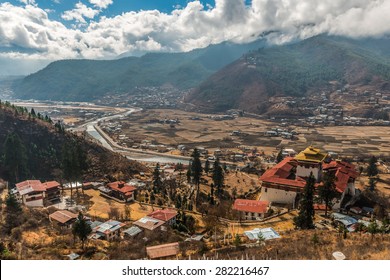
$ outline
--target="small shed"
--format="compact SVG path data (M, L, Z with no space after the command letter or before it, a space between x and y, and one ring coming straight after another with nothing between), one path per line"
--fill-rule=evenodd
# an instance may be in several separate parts
M78 215L67 210L59 210L49 215L49 220L54 224L60 227L65 228L71 228L73 223L75 222L78 216Z

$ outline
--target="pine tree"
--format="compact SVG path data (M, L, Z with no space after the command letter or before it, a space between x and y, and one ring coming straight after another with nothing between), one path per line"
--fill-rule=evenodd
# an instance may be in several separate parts
M193 180L197 187L196 200L197 202L198 200L198 199L200 191L200 181L203 170L202 165L200 159L200 154L196 147L191 155L192 159L191 171Z
M327 210L332 206L331 203L333 199L337 196L336 183L337 177L335 177L335 173L331 172L325 172L323 176L323 183L319 188L319 195L322 200L325 204L325 217L327 217Z
M281 149L277 155L276 160L277 163L281 162L283 159L283 153L282 155L283 149Z
M210 188L210 205L214 205L215 204L214 197L214 185L215 184L211 183Z
M378 170L377 165L376 166L377 160L375 156L372 156L369 161L369 165L367 169L367 174L369 177L373 177L379 174Z
M222 167L220 165L219 158L217 158L213 166L213 172L212 176L213 182L217 190L216 192L218 196L221 195L224 182L224 175Z
M241 242L241 239L239 235L237 233L235 236L234 243L234 244L236 247L240 246Z
M72 232L74 236L79 238L82 243L82 247L84 251L84 244L92 230L90 226L86 221L82 213L80 212L76 221L73 226Z
M71 200L73 195L73 182L81 181L83 173L87 170L88 167L86 154L81 147L81 146L74 142L68 142L63 146L62 153L62 165L63 177L70 183L71 189Z
M370 191L374 191L376 187L376 178L372 177L370 177L369 180L369 186L368 186Z
M153 189L155 193L159 193L160 192L162 187L162 183L160 175L160 167L159 163L157 163L154 170L153 175Z
M27 174L27 164L26 166L27 158L27 154L26 149L20 138L18 134L14 133L9 133L5 141L4 146L4 152L3 161L5 167L9 173L11 182L18 182L23 177Z
M191 162L188 167L187 174L186 172L187 182L190 183L191 183L192 173L192 167Z
M13 228L14 228L20 225L21 221L20 222L20 217L22 213L22 209L18 202L13 194L9 192L6 198L5 218L5 222L4 226L5 228L7 233L10 234Z
M207 159L205 163L204 172L205 170L206 174L208 174L210 170L210 163L208 159Z
M301 229L313 229L314 227L313 219L315 213L313 204L314 192L315 179L312 172L307 180L304 190L303 196L300 202L300 207L298 216L294 218L294 222L295 226Z

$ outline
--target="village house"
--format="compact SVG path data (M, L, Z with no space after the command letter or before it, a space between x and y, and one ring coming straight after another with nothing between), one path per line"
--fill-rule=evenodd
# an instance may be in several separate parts
M178 255L179 251L179 242L174 242L176 243L172 243L155 246L150 247L146 247L146 250L148 258L155 260L162 260L173 259Z
M23 204L29 207L42 207L45 205L55 202L56 200L60 200L60 184L54 181L49 182L45 183L41 183L41 181L37 180L27 180L16 184L16 188L13 191L19 203Z
M92 239L101 239L109 241L119 238L121 235L122 228L125 224L114 220L110 220L108 221L100 224L92 228L92 235L89 237Z
M122 181L118 181L110 183L109 183L104 187L99 187L100 194L107 197L116 199L122 202L127 202L134 201L135 197L135 193L137 189L135 186L126 183Z
M165 222L161 220L156 219L151 217L146 216L142 218L133 223L133 225L137 226L144 229L151 231L153 231L163 225Z
M78 215L67 210L59 210L49 215L49 219L52 224L57 227L62 228L71 228L73 224L76 220L78 216Z
M345 162L337 161L331 161L326 153L321 153L319 149L309 147L294 157L287 157L272 168L266 171L259 179L262 183L261 192L261 201L268 201L281 204L289 205L295 208L302 192L306 184L306 179L312 174L316 181L315 187L318 188L322 183L321 181L323 172L333 172L337 178L336 183L336 188L340 195L340 198L333 208L341 207L342 202L345 198L355 196L355 187L354 183L358 175L355 169L354 165Z
M155 219L160 220L169 225L172 225L176 223L176 216L178 215L177 211L170 209L164 209L162 210L157 210L147 215L147 216Z
M270 211L270 203L267 201L250 200L244 199L236 199L232 208L240 213L240 218L246 220L258 220L263 219L269 215Z

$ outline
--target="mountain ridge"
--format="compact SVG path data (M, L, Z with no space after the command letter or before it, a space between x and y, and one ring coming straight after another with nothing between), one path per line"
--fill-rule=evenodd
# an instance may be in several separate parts
M22 79L14 84L13 90L17 98L28 99L40 99L64 101L90 101L98 99L106 94L130 92L134 87L159 86L170 84L179 89L186 89L194 87L218 70L229 63L240 57L249 50L265 46L265 40L259 40L244 45L225 43L214 45L202 49L198 49L185 53L149 53L139 57L126 57L114 60L64 60L53 62L43 69Z
M268 112L268 100L275 96L288 96L303 97L313 91L329 88L329 82L337 81L341 84L379 84L390 80L390 52L383 47L385 45L390 47L390 39L368 40L356 40L333 36L320 35L299 42L286 45L261 49L247 54L212 75L186 97L185 101L199 107L202 110L212 112L222 112L229 109L241 109L260 114ZM378 40L382 45L377 50L373 47Z

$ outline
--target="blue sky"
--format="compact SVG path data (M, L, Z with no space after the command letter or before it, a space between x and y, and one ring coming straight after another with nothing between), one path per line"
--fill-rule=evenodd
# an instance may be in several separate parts
M184 52L227 41L238 43L246 43L257 39L262 34L272 32L268 39L271 44L282 44L293 40L306 38L323 33L356 37L364 37L390 35L390 0L377 0L373 1L361 0L338 1L334 0L6 0L0 0L0 75L27 74L36 71L54 60L67 59L114 59L123 54L137 55L149 52Z
M117 0L103 9L99 16L112 17L121 14L125 12L145 10L158 10L164 13L169 13L178 8L185 7L189 1L187 0ZM65 11L74 9L76 3L80 2L90 7L95 7L87 0L37 0L33 1L42 9L50 10L49 17L55 20L58 20L69 26L70 23L62 19L61 16ZM7 0L9 1L0 0L0 3L9 2L14 5L23 6L25 5L25 1L15 0ZM200 0L201 3L206 6L208 5L215 6L215 0Z

